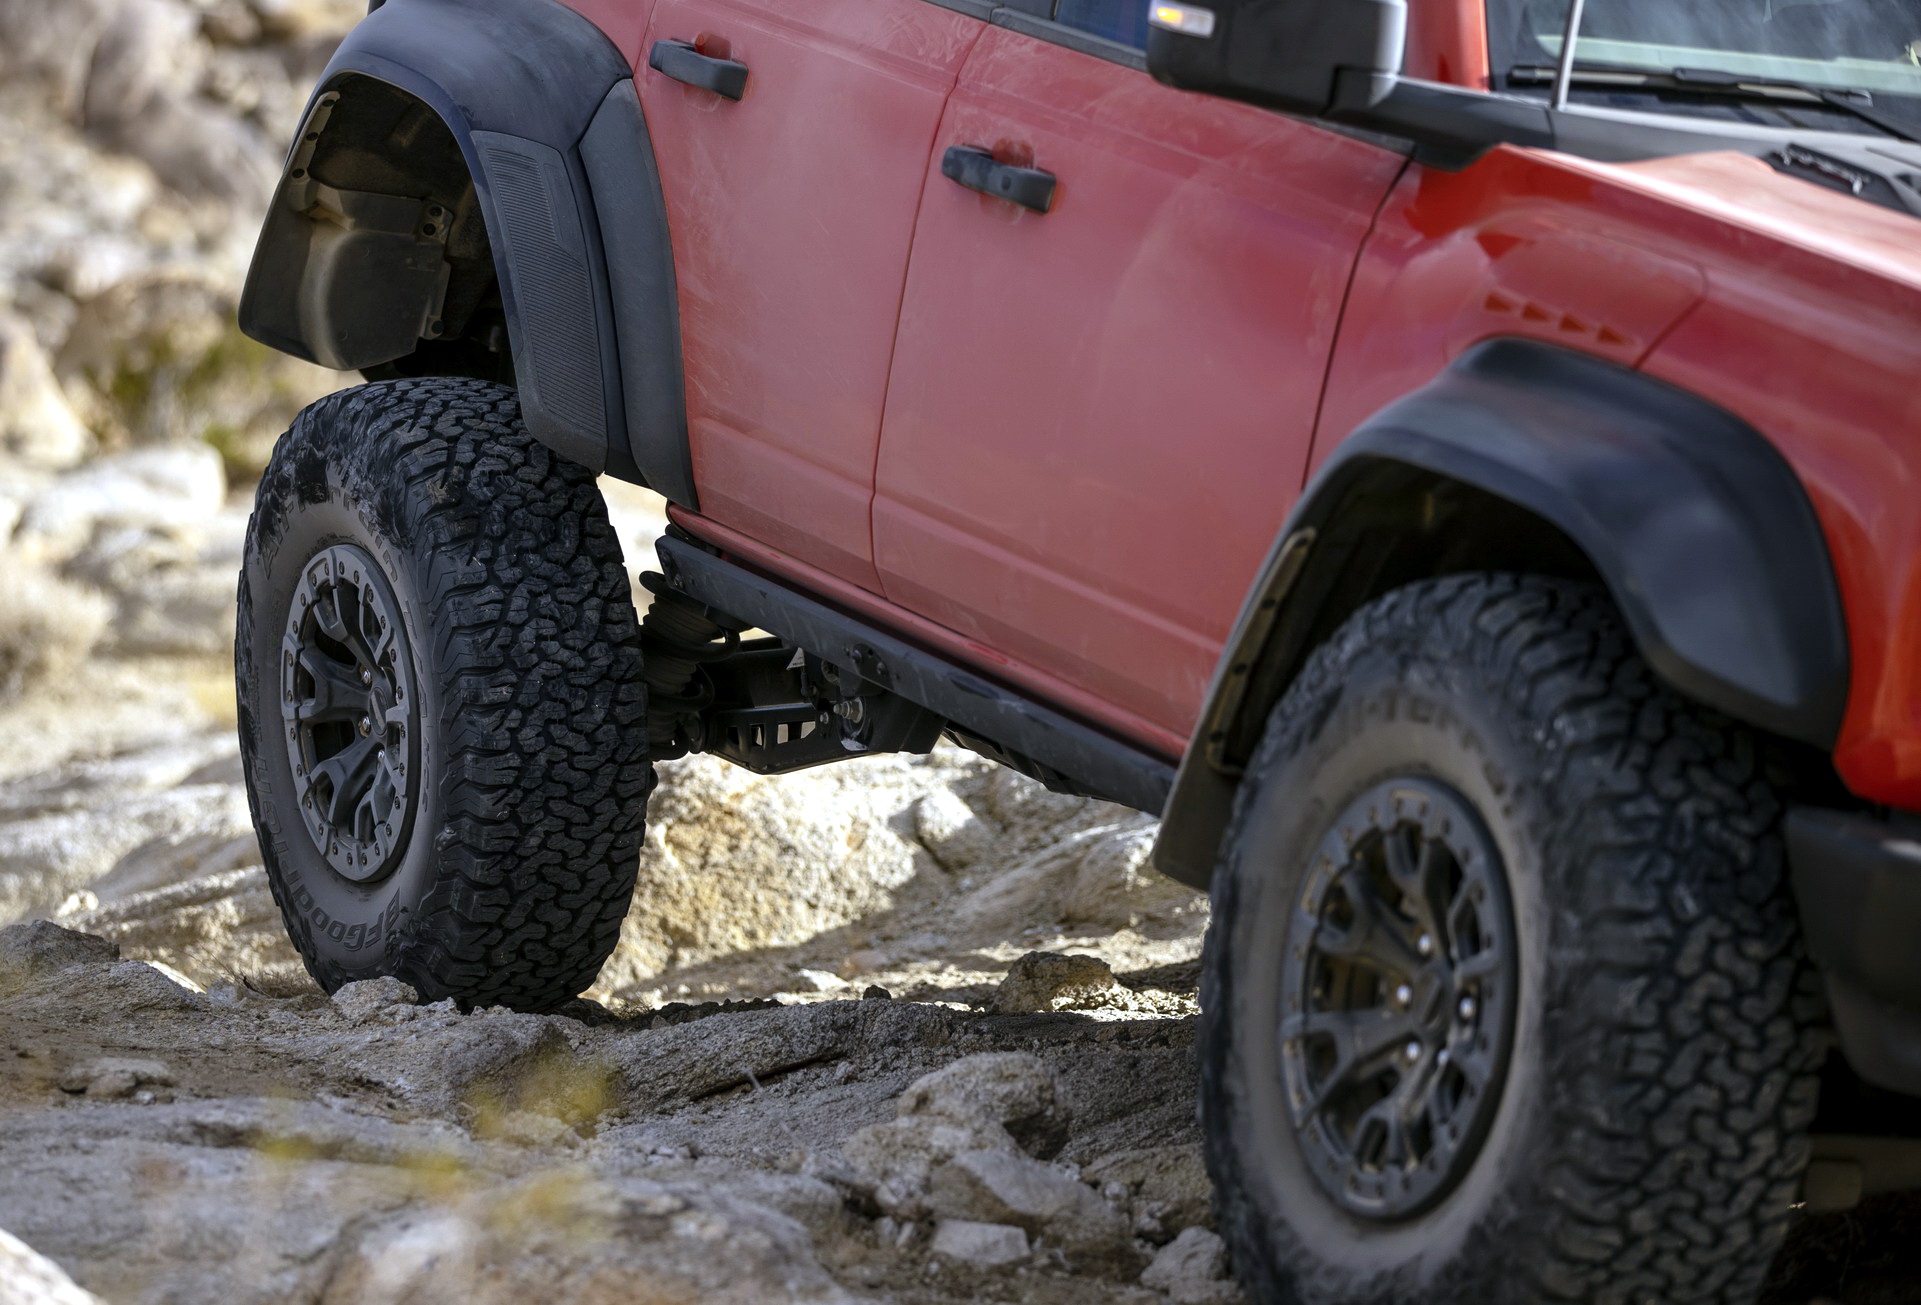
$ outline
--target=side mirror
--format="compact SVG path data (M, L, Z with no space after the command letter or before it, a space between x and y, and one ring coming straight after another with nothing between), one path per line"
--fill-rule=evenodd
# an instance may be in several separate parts
M1158 80L1175 87L1245 101L1308 117L1364 111L1385 99L1394 88L1405 50L1406 0L1150 0L1147 68Z

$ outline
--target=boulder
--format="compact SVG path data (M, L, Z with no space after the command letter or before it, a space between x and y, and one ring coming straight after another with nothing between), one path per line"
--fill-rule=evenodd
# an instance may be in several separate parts
M1025 1155L999 1150L977 1150L961 1153L934 1170L929 1183L928 1206L938 1217L1017 1226L1063 1249L1075 1264L1131 1267L1136 1261L1129 1221L1096 1192L1069 1174Z
M819 1266L803 1225L764 1206L696 1186L598 1177L589 1172L558 1169L489 1189L447 1206L417 1207L365 1223L318 1298L325 1305L519 1305L530 1300L568 1301L586 1305L645 1305L700 1301L709 1305L762 1305L773 1300L806 1305L841 1305L852 1300Z
M975 1269L988 1270L1003 1268L1026 1261L1031 1254L1027 1234L1020 1228L1002 1224L985 1223L959 1219L943 1219L937 1225L930 1249L932 1254Z
M975 766L955 751L943 750L929 757L888 756L857 760L783 776L758 776L711 756L694 756L660 766L660 784L653 796L637 886L617 951L603 970L596 991L614 993L640 986L662 970L726 954L795 945L842 925L933 895L945 876L902 819L926 789Z
M52 576L24 558L0 555L0 703L17 697L33 687L64 676L94 648L107 629L110 605L95 592Z
M1097 957L1036 951L1024 955L1010 969L996 991L990 1007L997 1014L1013 1014L1078 1009L1130 1009L1132 994L1120 985L1109 964Z
M202 444L140 449L94 460L83 468L53 482L27 504L15 536L16 547L41 560L62 562L75 557L103 530L134 530L165 534L214 518L225 500L226 479L218 453Z
M1230 1305L1241 1300L1241 1293L1226 1277L1225 1245L1219 1235L1195 1226L1187 1230L1158 1252L1140 1278L1142 1285L1165 1292L1174 1305Z
M111 964L120 960L120 949L104 938L64 928L41 918L0 929L0 991L17 987L73 966Z
M92 438L69 404L50 363L30 328L13 316L0 316L0 460L37 469L62 470L80 461L92 447ZM0 529L0 541L11 531Z
M879 1208L891 1215L914 1220L927 1211L930 1186L935 1172L954 1157L972 1151L1020 1152L1023 1145L1047 1154L1056 1153L1066 1137L1067 1120L1051 1073L1039 1059L1025 1053L990 1053L961 1059L914 1082L897 1101L897 1119L860 1130L843 1141L842 1151L853 1170L866 1184Z
M1070 1118L1052 1071L1038 1057L1016 1051L975 1055L963 1058L910 1084L898 1102L901 1116L919 1115L953 1120L987 1132L998 1126L1021 1148L1044 1158L1057 1153L1066 1138Z
M59 1078L61 1091L97 1098L122 1098L132 1096L138 1088L145 1086L169 1087L177 1081L172 1070L164 1061L143 1058L101 1057L70 1066Z
M347 983L333 993L332 1000L336 1009L352 1023L367 1023L385 1015L402 1014L411 1015L413 1008L419 1005L419 994L413 987L392 976Z
M0 1298L7 1305L99 1305L98 1298L77 1286L59 1266L4 1230L0 1230Z

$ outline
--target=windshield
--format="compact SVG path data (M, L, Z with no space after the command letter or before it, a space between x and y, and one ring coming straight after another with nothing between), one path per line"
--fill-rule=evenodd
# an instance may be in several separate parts
M1921 93L1921 0L1588 0L1575 50L1577 66L1669 73L1677 69L1710 70L1745 78L1788 81L1826 88L1868 91L1877 101L1892 96L1906 117L1915 117ZM1491 41L1497 69L1556 63L1569 12L1567 0L1490 0Z

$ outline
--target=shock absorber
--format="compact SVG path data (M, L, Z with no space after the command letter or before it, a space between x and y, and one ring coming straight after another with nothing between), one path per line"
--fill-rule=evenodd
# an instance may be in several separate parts
M648 692L647 717L650 755L655 761L678 758L703 747L703 715L712 704L715 690L704 670L706 664L731 655L740 647L740 627L670 587L662 574L647 571L639 578L654 600L641 625L643 652L643 676Z

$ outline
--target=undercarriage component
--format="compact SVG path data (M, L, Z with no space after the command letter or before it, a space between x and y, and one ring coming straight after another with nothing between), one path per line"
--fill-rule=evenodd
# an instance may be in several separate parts
M1171 764L927 648L713 552L676 527L657 544L666 577L664 589L710 613L716 609L782 635L783 647L805 649L803 668L817 664L836 668L838 697L826 703L831 711L844 699L859 700L861 713L879 708L889 714L884 729L902 731L916 750L926 750L936 738L919 733L929 723L951 729L959 741L1061 790L1095 796L1156 814L1163 808L1174 775ZM864 752L888 748L880 722L866 735L854 721ZM895 702L923 707L919 721L904 728L892 714ZM742 705L770 705L747 696L734 701ZM717 698L715 711L733 703Z
M741 640L745 622L727 617L671 588L662 576L648 572L641 581L656 598L641 626L649 697L648 722L651 754L657 761L707 751L762 775L784 773L868 753L930 751L947 722L863 676L858 655L841 667L774 637Z

